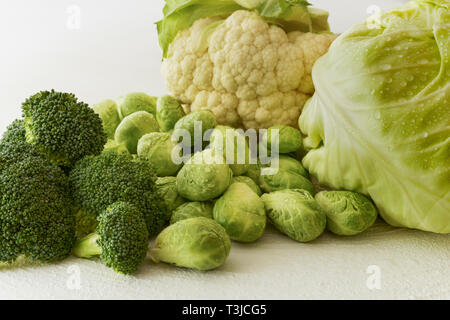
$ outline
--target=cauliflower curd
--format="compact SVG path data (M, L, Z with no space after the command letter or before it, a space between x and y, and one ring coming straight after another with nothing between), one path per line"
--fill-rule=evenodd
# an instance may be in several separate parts
M190 28L180 31L169 47L168 55L163 64L163 72L168 90L187 107L189 111L197 111L201 109L208 109L212 111L220 124L236 127L260 129L279 124L297 127L297 121L305 102L315 93L311 76L312 68L316 60L326 53L336 36L328 33L304 33L297 31L287 33L280 27L266 23L256 12L240 10L235 12L224 21L214 18L198 19Z

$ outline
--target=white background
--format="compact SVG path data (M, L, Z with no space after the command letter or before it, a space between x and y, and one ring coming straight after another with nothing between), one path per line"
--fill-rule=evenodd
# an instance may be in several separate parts
M20 105L29 96L38 91L52 89L73 92L83 101L92 104L108 98L114 98L131 91L142 91L154 95L165 93L164 83L160 73L161 51L158 45L155 22L162 18L162 9L164 2L160 0L0 0L0 133L13 120L20 116ZM389 9L405 2L404 0L315 0L314 5L329 11L332 30L340 34L354 24L364 20L368 15L368 8L375 5L383 9ZM78 6L81 11L80 29L70 29L70 6Z
M380 223L362 235L350 238L340 238L327 234L311 244L295 243L271 229L254 245L234 244L227 264L218 270L207 273L183 270L164 265L155 265L147 261L136 277L120 276L96 262L71 258L55 265L8 270L0 269L0 298L141 298L145 299L202 298L250 299L257 298L281 299L315 298L360 299L383 298L450 298L450 272L448 265L450 258L450 237L416 231L392 228ZM164 85L160 72L161 51L158 46L155 22L161 18L163 0L0 0L0 132L14 119L20 116L20 105L27 97L40 90L52 89L73 92L82 100L90 104L109 98L114 98L131 91L143 91L153 95L165 93ZM397 0L315 0L315 6L329 10L332 30L340 33L368 16L367 8L374 5L386 10L405 2ZM70 8L74 5L80 8L80 29L70 28ZM366 284L375 269L380 271L380 288L372 288ZM79 275L80 288L71 281Z

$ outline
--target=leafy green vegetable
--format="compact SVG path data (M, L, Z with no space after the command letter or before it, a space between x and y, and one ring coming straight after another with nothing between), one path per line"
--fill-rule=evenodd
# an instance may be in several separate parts
M177 176L177 186L179 194L183 197L191 201L207 201L212 200L220 196L230 185L233 174L231 170L221 155L215 154L211 148L204 151L196 153L192 157L183 167L179 172Z
M179 120L186 115L180 103L174 97L167 95L165 95L158 98L157 101L156 118L160 127L161 131L168 132L172 130L178 120Z
M117 99L118 110L121 120L128 116L139 111L144 111L150 113L155 116L156 112L156 108L157 98L144 93L136 92L134 93L130 93L124 96Z
M278 143L278 149L279 153L283 154L287 154L299 150L302 146L302 137L301 132L297 129L288 126L282 125L277 125L267 129L263 136L262 141L263 146L268 150L272 150L272 143ZM276 131L277 135L274 134Z
M244 183L248 186L259 196L263 195L262 194L262 192L260 188L250 177L244 176L235 176L237 177L233 177L231 183L235 183L237 182Z
M172 161L172 154L177 145L176 141L173 141L170 133L164 132L155 132L144 135L138 142L137 153L140 157L146 158L155 170L156 174L161 177L177 175L176 174L183 164L177 164ZM181 158L181 149L179 155Z
M339 37L332 45L329 52L316 63L313 71L316 93L306 106L299 120L300 129L308 136L303 142L310 151L303 160L305 167L323 184L334 188L354 191L370 196L380 211L381 216L390 224L440 233L450 233L450 49L450 6L447 0L416 0L402 7L382 14L378 17L357 25Z
M133 154L137 154L137 149L138 143L142 136L148 133L155 132L159 132L159 126L154 116L146 111L138 111L124 118L118 127L115 133L115 140L118 145L122 144L126 146L129 153Z
M291 189L289 190L283 190L265 194L261 197L264 203L268 218L278 230L293 239L300 242L308 242L314 240L324 232L326 225L326 216L324 212L309 192L299 189Z
M231 239L241 242L253 242L259 239L263 234L265 230L267 221L263 202L260 198L249 186L244 183L237 182L230 185L230 186L223 196L217 200L214 206L213 214L214 220L224 227Z
M314 197L327 216L327 226L330 231L339 235L355 235L364 231L370 227L375 221L378 215L377 210L369 199L362 195L354 192L344 191L322 191Z
M270 168L268 167L261 170L262 173L260 177L260 185L262 190L269 193L270 192L287 189L304 189L314 195L316 190L310 180L299 174L293 171L281 168Z
M187 201L179 195L177 188L177 177L161 177L156 180L156 185L158 193L165 203L168 209L170 216L171 212L181 205Z
M237 10L254 10L269 23L275 24L280 26L288 32L296 30L306 32L312 32L329 31L329 26L327 22L328 13L321 10L307 8L309 2L298 0L166 0L166 5L163 11L164 15L164 19L156 23L159 36L159 42L163 52L163 56L167 57L168 50L169 46L179 32L190 27L197 20L203 18L210 18L225 19Z
M109 139L114 139L115 132L117 128L121 121L121 117L120 119L117 103L112 100L107 100L103 101L92 106L92 109L99 115L102 120L104 129Z
M182 220L198 217L205 217L213 220L213 205L208 202L188 202L183 204L176 208L172 215L170 222L172 224Z
M209 270L214 269L222 265L226 260L229 254L231 246L231 241L224 229L218 223L211 219L203 217L194 218L182 220L168 227L161 232L156 239L154 245L150 251L150 255L153 261L158 262L162 261L182 267L200 270Z

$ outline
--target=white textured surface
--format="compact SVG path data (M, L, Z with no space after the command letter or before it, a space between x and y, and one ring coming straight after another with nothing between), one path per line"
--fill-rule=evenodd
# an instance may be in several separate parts
M205 273L183 270L164 265L154 265L148 260L136 277L126 277L115 274L97 262L72 258L55 265L0 270L0 299L27 298L62 298L187 299L269 299L330 298L343 299L400 298L409 299L450 298L450 236L438 235L417 231L391 228L382 223L359 236L350 238L341 238L326 234L313 243L303 244L295 243L270 228L258 243L251 245L242 245L234 243L229 260L221 269ZM2 42L0 53L0 132L9 123L20 115L20 103L35 91L52 88L75 92L84 102L93 103L108 98L114 98L130 91L144 91L156 95L164 93L164 85L160 75L160 52L153 22L159 19L163 2L159 0L32 0L0 0L0 38ZM317 0L313 3L332 12L330 19L334 31L341 32L367 17L367 8L374 4L385 10L405 2L400 0ZM71 5L78 5L81 11L81 29L72 31L66 27L68 16L66 10ZM365 283L370 275L365 272L372 265L379 266L381 274L381 289L369 290ZM70 271L73 266L80 268L81 290L71 290L67 284L71 277Z
M396 229L379 222L375 226L359 236L344 239L327 233L312 243L302 244L292 241L270 228L261 240L252 245L233 244L229 260L220 269L209 272L200 272L185 270L162 264L157 265L147 260L138 274L132 277L118 275L97 262L71 258L56 265L7 270L0 271L0 298L7 299L21 298L78 299L318 299L450 299L450 236L403 229ZM366 273L368 266L378 266L380 271L380 289L370 290L365 283L371 275ZM67 270L76 265L80 271L80 290L72 290L66 285L71 276Z

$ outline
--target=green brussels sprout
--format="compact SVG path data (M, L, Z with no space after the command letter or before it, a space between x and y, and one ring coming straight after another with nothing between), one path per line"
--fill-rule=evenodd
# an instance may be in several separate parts
M159 132L159 127L156 120L153 115L147 112L143 111L139 111L128 116L124 118L118 127L115 134L115 140L117 144L123 144L127 147L128 151L132 154L137 154L137 147L139 139L144 135L148 133L155 132Z
M248 171L243 175L246 176L252 179L255 183L255 184L259 185L260 181L261 171L262 167L260 163L256 163L254 164L250 164L249 167Z
M327 216L327 228L332 232L338 235L350 236L355 235L364 231L373 225L378 215L377 209L369 199L363 195L355 192L345 191L321 191L314 197Z
M285 190L277 191L263 195L262 197L268 217L271 222L279 231L293 239L300 242L306 242L314 240L324 232L326 225L326 215L317 202L308 191L299 189L287 189Z
M185 113L180 103L174 98L168 95L160 96L157 101L156 118L160 127L163 132L168 132L172 130L177 122L179 120L185 116Z
M190 160L182 167L177 176L177 185L179 194L190 201L208 201L216 198L223 194L230 184L233 174L231 170L225 161L222 155L215 154L210 148L194 154Z
M93 111L98 114L102 120L104 129L109 139L114 139L115 132L121 121L121 119L118 111L118 107L116 103L112 100L106 100L92 106Z
M302 147L302 135L299 130L289 126L280 125L274 126L269 128L264 134L262 140L263 145L269 150L272 148L273 130L278 130L279 153L285 154L286 153L294 152Z
M308 171L307 171L299 161L295 159L290 156L284 155L279 155L279 163L278 167L295 173L300 175L308 179L310 178ZM267 165L268 166L271 164Z
M156 179L156 185L157 191L166 204L169 213L171 214L173 210L174 210L186 202L184 198L180 196L177 190L177 179L174 177L161 177Z
M156 114L156 105L157 97L150 96L144 93L130 93L126 95L117 99L118 110L120 115L121 119L123 119L130 115L139 111L145 111L154 115Z
M240 176L244 174L248 171L250 162L250 150L245 136L233 128L220 125L221 126L216 126L211 135L210 140L210 148L222 154L229 165L235 176Z
M119 154L129 154L127 147L123 144L117 144L115 140L108 140L103 151L104 152L113 152Z
M192 218L199 217L204 217L208 218L213 219L213 205L208 202L186 202L175 209L170 220L170 224L173 224L179 221Z
M177 266L182 267L206 271L220 267L226 260L229 254L231 246L231 242L229 237L223 227L213 220L205 217L198 217L182 220L169 226L160 233L156 239L154 245L150 250L150 257L155 263L162 262L173 264Z
M172 153L177 144L172 138L170 133L153 132L143 136L138 142L137 151L138 156L148 159L155 170L156 174L161 177L175 175L182 166L182 164L177 164L172 161ZM181 156L181 149L180 151L180 158Z
M175 123L173 134L179 142L184 135L185 131L189 133L191 140L189 141L184 141L183 139L183 144L190 146L194 146L195 140L194 131L196 122L201 122L201 136L203 142L203 137L206 131L213 129L217 125L215 116L211 111L207 110L201 110L189 114L183 117ZM196 129L199 130L200 128Z
M261 170L260 182L260 186L263 191L267 193L287 189L305 189L310 193L314 195L315 191L314 185L308 179L301 175L289 170L280 168L279 169L267 167Z
M264 233L266 226L266 216L263 202L260 198L247 184L238 182L231 185L222 197L217 200L214 206L213 213L214 220L224 227L231 239L241 242L253 242L259 239Z
M236 182L244 183L248 186L259 196L263 195L262 194L262 192L260 188L250 177L244 176L235 176L237 177L233 177L231 183L238 183Z

